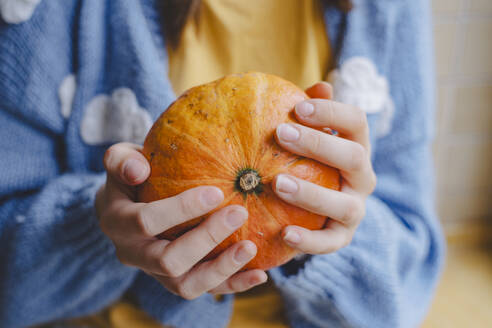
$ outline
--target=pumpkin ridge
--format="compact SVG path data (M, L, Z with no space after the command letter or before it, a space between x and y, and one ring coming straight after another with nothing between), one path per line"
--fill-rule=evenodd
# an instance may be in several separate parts
M262 208L269 218L270 217L275 222L282 228L284 225L284 223L282 222L273 215L263 201L258 195L254 194L254 197L257 199L259 207Z
M240 160L239 164L241 165L238 168L248 167L251 166L248 156L247 149L247 145L245 145L238 132L243 132L246 122L239 116L243 113L239 110L237 110L236 97L231 97L225 100L221 97L221 102L228 108L233 108L236 110L230 110L228 113L228 117L233 131L232 136L236 143L237 147L240 152L239 156ZM216 88L221 86L223 85L216 85Z
M237 133L231 133L228 139L233 141L233 148L237 150L240 153L236 153L236 156L231 156L232 165L236 166L238 168L243 167L247 165L247 161L243 162L240 160L245 158L245 151L242 143ZM223 99L223 97L220 97L217 89L220 85L223 80L219 80L214 83L212 90L216 96L215 101L216 99L216 106L223 108L231 108L231 104ZM227 120L232 125L238 130L239 128L235 122L237 121L234 116L232 111L227 111L225 112Z
M279 167L272 172L264 176L264 179L267 180L271 179L278 174L284 172L282 171L287 171L290 167L299 161L305 158L301 156L298 156L284 165Z
M245 152L242 144L238 137L237 133L233 133L228 135L227 139L225 141L226 143L232 139L232 149L237 151L233 154L229 153L230 157L229 159L233 168L238 168L246 166L246 162L242 162L241 159L245 158ZM216 107L223 108L230 108L230 104L221 97L217 89L224 79L220 79L212 83L213 84L211 88L214 93ZM235 121L233 115L232 117L230 111L221 110L220 112L224 117L225 121L229 122L229 124L234 124Z
M258 81L262 81L257 84L256 89L256 94L255 92L256 98L254 104L254 115L251 115L251 131L258 131L258 135L253 135L251 143L250 156L252 163L253 168L259 169L258 165L261 160L263 156L263 152L261 152L261 146L260 144L262 140L259 139L263 137L263 131L257 127L261 126L259 120L263 118L265 101L264 101L266 92L268 89L268 85L265 80L265 77L260 75L256 75Z
M180 179L178 180L174 178L170 178L162 176L158 176L156 177L149 177L148 181L152 184L160 183L165 184L163 183L168 182L171 184L178 186L182 186L184 187L190 185L198 185L202 184L206 185L219 184L228 184L232 182L228 179L214 178L205 176L203 179Z
M237 157L236 156L232 156L232 160L234 161L234 165L238 168L249 166L248 165L245 155L245 152L241 141L237 134L232 134L229 138L233 139L235 149L238 150Z
M217 165L228 172L226 173L234 175L235 171L232 166L225 165L225 163L229 163L225 159L221 158L219 152L217 154L208 147L202 143L199 139L183 131L180 131L169 124L163 121L163 126L167 128L174 133L178 135L181 135L187 138L196 146L198 147L208 154L218 164ZM222 162L218 160L220 158Z
M235 191L231 193L231 194L224 198L223 202L221 203L224 204L223 207L228 206L230 201L237 196L238 193Z
M257 124L256 120L257 114L262 108L258 108L258 99L260 99L256 88L251 88L251 84L256 85L251 80L257 81L258 80L255 74L247 74L243 75L232 76L233 79L238 79L233 89L233 93L237 96L227 98L219 97L220 102L218 105L229 109L228 114L228 119L230 126L231 135L238 149L239 163L238 169L249 167L255 169L254 162L255 157L254 150L255 144L259 144L259 138L256 130L253 130ZM220 93L228 92L230 87L231 80L220 80L215 85L215 92ZM248 107L243 106L246 103L250 103Z

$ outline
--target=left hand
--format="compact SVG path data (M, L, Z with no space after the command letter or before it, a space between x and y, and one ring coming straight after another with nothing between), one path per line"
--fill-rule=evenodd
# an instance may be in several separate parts
M282 124L277 127L276 138L280 146L292 152L338 169L342 177L341 190L335 191L286 174L279 174L272 180L272 187L279 197L289 203L321 215L329 217L326 227L321 230L310 230L297 226L287 226L283 231L283 238L286 243L303 253L312 254L322 254L334 252L350 243L356 229L365 215L365 201L368 195L372 193L376 184L376 178L370 159L370 150L369 129L365 112L357 108L332 101L332 87L329 83L319 82L305 91L311 98L296 105L295 109L296 119L303 124ZM322 127L337 130L340 135L336 136L321 131Z

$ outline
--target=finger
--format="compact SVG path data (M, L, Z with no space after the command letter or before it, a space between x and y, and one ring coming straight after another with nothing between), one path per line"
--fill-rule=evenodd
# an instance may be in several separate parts
M112 239L118 238L123 235L123 240L135 232L135 214L142 205L134 203L134 191L130 190L132 187L119 183L115 179L108 175L106 183L100 188L96 197L95 204L101 230Z
M268 278L267 274L261 270L256 269L235 274L215 288L209 291L210 293L215 294L227 294L241 292L245 291L251 288L266 282Z
M179 295L186 299L193 299L210 290L214 289L229 278L251 260L253 259L257 251L256 245L249 240L238 242L223 252L219 257L214 260L206 262L197 266L186 274L179 287Z
M176 295L179 296L179 294L177 288L178 285L181 280L180 278L169 278L169 277L156 274L143 270L143 272L144 272L149 275L155 279L167 289L167 290Z
M154 236L167 230L172 227L190 220L196 218L203 216L221 204L224 198L223 192L219 188L212 186L200 186L185 191L175 196L145 204L137 212L133 223L138 231L147 236Z
M142 183L150 175L150 166L144 155L140 153L141 146L129 143L118 143L109 147L105 153L103 161L107 173L118 181L125 184L132 185L136 185Z
M159 271L155 269L156 265L156 259L163 254L164 250L171 241L165 240L150 239L142 240L138 240L130 238L120 239L117 241L116 254L119 261L126 265L136 267L150 273L155 273Z
M328 226L322 230L311 230L296 226L289 226L285 228L282 235L285 242L290 246L306 254L325 254L334 252L348 245L352 241L353 230L349 229L335 221L329 221Z
M316 160L320 162L347 172L357 171L364 172L370 168L369 152L358 143L322 132L299 124L283 123L278 126L276 132L276 138L278 143L284 148L294 153Z
M285 174L281 174L276 176L272 182L272 186L276 194L283 200L291 204L311 212L328 217L339 222L348 227L355 226L358 224L365 214L363 201L360 198L350 194L322 187L307 181Z
M142 237L153 237L177 225L192 219L203 216L221 204L224 197L222 192L219 188L211 186L201 186L187 190L182 193L172 197L148 203L136 203L128 204L116 201L111 204L113 208L112 213L117 219L108 220L107 224L114 234L119 234L126 236L132 234ZM121 204L125 206L118 206Z
M233 205L220 210L212 215L198 226L183 235L168 245L162 253L152 253L155 255L153 263L152 272L172 277L178 277L186 273L225 239L236 230L243 225L247 218L248 214L245 208L237 205Z
M298 103L295 107L296 116L300 122L309 126L316 127L327 127L338 131L342 136L361 144L368 149L369 147L369 131L366 114L357 107L336 102L331 100L321 99L311 99Z
M306 94L311 98L332 99L333 97L333 88L331 84L327 82L323 81L321 81L306 89Z

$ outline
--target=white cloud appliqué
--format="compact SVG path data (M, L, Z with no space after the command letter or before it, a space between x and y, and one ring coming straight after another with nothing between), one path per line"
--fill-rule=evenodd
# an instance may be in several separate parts
M21 23L26 21L30 19L41 0L0 0L0 13L4 21L8 23L15 24Z
M87 106L82 120L80 133L84 142L90 145L96 145L126 141L141 144L143 142L148 131L152 125L152 120L148 112L139 106L135 94L129 88L119 88L114 90L111 96L105 95L99 95L92 99Z
M328 77L328 81L333 84L334 94L334 99L340 102L356 106L360 108L369 114L376 113L380 113L380 116L376 133L379 136L383 136L390 132L394 109L394 104L390 95L388 82L385 77L378 74L376 67L373 62L364 57L352 57L344 62L340 68L331 72Z
M71 74L65 77L60 85L58 92L61 108L61 113L64 118L68 118L70 116L72 109L73 99L75 94L76 88L76 78L74 74Z

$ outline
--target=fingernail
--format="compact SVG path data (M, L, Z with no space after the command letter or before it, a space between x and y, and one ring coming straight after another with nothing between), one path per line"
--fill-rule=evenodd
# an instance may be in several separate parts
M265 273L262 277L258 277L256 276L250 279L249 284L252 285L257 285L266 282L268 278L266 274Z
M228 212L226 216L226 221L230 228L235 229L239 227L245 222L247 217L247 213L245 210L233 209Z
M146 172L145 166L141 161L131 158L127 160L126 160L123 166L123 173L126 179L130 182L134 182L139 180L143 178Z
M298 186L296 182L292 179L289 177L285 175L280 175L277 177L276 184L276 190L285 193L294 193L298 190Z
M284 238L285 241L291 244L296 244L300 243L301 239L301 237L299 233L295 231L291 230L288 230L285 235Z
M287 142L291 142L296 141L299 137L299 131L295 128L289 124L280 124L277 129L277 134L281 140Z
M244 263L248 261L253 258L256 254L256 248L253 243L249 243L240 247L239 247L234 256L234 260L238 263Z
M201 196L202 203L207 206L218 206L223 200L223 194L221 190L217 188L206 188L206 189L202 191Z
M311 115L314 111L314 105L310 103L305 101L296 105L295 108L296 113L300 116L306 117Z

